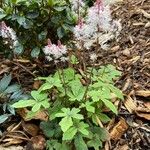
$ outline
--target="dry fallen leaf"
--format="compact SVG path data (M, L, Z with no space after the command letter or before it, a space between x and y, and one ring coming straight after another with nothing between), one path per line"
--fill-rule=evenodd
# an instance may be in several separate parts
M136 109L137 108L136 104L132 98L130 98L132 97L128 95L125 101L124 100L124 104L127 109L130 113L133 113Z
M137 96L150 97L150 90L138 90L140 91L136 91L136 93L135 93Z
M118 45L111 48L112 53L113 52L117 52L120 48L120 46Z
M22 122L22 124L23 130L27 132L28 134L32 136L36 136L38 134L39 128L37 125L30 123L26 123Z
M150 102L145 102L144 104L149 110L150 108Z
M38 87L40 87L42 82L40 80L36 80L35 82L34 80L33 89L37 89L36 90L40 88Z
M146 10L141 9L137 10L142 13L144 17L148 18L149 20L150 18L150 14L145 11Z
M143 107L137 107L135 111L137 115L138 116L142 118L145 118L146 120L150 120L150 109L146 107L147 108Z
M44 150L46 145L46 141L44 137L45 136L39 135L38 136L32 137L30 142L27 144L26 149L27 150L32 150L30 149L37 150Z
M6 146L17 145L22 143L23 141L24 140L11 138L7 138L3 140L4 144L1 144L5 147Z
M124 146L120 146L117 150L129 150L130 149L128 145L122 145Z
M128 128L128 124L126 122L124 118L121 118L120 120L114 127L110 133L110 138L115 141L117 141L120 137L121 139L121 136L125 133Z
M149 28L150 26L150 22L148 22L145 24L145 28Z
M46 112L45 111L41 111L37 113L36 116L35 115L33 119L44 121L48 121L48 116ZM20 108L22 109L18 109L17 112L24 120L25 121L29 121L32 119L27 118L27 113L30 111L26 108Z
M0 150L26 150L24 148L20 146L16 146L4 147L0 145Z
M27 59L13 59L13 61L24 63L29 63L31 61Z
M137 116L138 116L145 119L150 121L150 113L137 112L136 111Z
M133 64L137 62L140 58L140 56L136 56L131 59L129 60L128 61Z
M129 78L127 78L123 87L122 90L124 93L132 84L132 80Z
M130 49L128 48L122 51L123 56L124 55L128 57L131 55Z

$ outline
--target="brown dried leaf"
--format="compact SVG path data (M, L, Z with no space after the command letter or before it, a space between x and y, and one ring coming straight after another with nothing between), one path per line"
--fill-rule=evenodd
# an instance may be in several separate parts
M104 147L104 150L110 150L109 146L109 142L107 140Z
M118 45L111 48L112 53L113 52L117 52L120 48L120 46Z
M149 19L150 19L150 14L145 11L146 10L140 9L139 12L141 12L143 15L145 17Z
M133 64L137 62L140 58L140 56L136 56L131 59L129 60L128 61Z
M128 128L128 124L126 122L124 118L121 118L120 120L115 126L110 133L110 136L112 140L117 141L120 137L121 139L121 136L125 133Z
M14 146L4 147L0 145L0 150L25 150L23 147L19 146Z
M136 112L137 116L142 117L140 118L145 118L145 119L150 121L150 113L148 113Z
M20 139L8 138L2 141L7 143L3 144L4 147L7 146L15 145L20 144L24 141Z
M117 150L129 150L130 149L128 145L122 145L124 146L120 146Z
M124 55L128 57L131 55L130 49L128 48L122 51L123 56Z
M38 87L40 87L42 82L40 80L36 80L33 85L33 89L37 89L36 90L40 88Z
M31 138L31 142L28 143L26 149L28 150L32 149L39 150L44 150L46 145L46 141L44 137L45 136L39 135Z
M22 109L17 109L17 113L22 117L24 121L30 121L32 119L28 119L26 118L27 114L29 111L27 108L20 108Z
M144 104L149 110L150 108L150 102L145 102Z
M12 60L17 62L24 63L29 63L30 61L31 60L23 59L14 59Z
M43 121L48 121L48 115L46 111L42 111L38 112L34 118L35 119Z
M0 71L0 75L9 71L10 67L7 67L5 68Z
M122 89L123 92L127 90L130 86L132 84L132 80L130 78L126 78L128 79L126 80L124 85Z
M38 134L39 128L37 125L30 123L22 123L23 130L27 132L28 134L32 136L36 136Z
M150 26L150 22L148 22L145 24L145 28L149 28Z
M137 107L135 111L139 112L150 113L150 109L143 107Z
M147 91L143 90L139 90L138 92L137 90L135 94L138 96L149 97L150 97L150 90L145 90Z
M17 124L15 123L8 127L7 130L8 132L12 132L18 130L20 128L21 122Z
M125 99L124 104L127 109L130 113L133 113L136 109L137 108L136 104L133 99L129 96L127 96L126 101Z
M45 111L41 111L37 113L36 116L35 115L33 119L35 119L43 121L48 121L48 116L46 112ZM26 108L20 108L22 109L18 109L17 112L24 120L24 121L28 121L33 120L28 118L27 117L27 113L30 111Z

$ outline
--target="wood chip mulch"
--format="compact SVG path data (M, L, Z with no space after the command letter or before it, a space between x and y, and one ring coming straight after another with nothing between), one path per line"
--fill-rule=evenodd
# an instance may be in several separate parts
M111 49L106 52L102 52L102 56L99 60L99 63L109 64L110 63L115 65L122 73L122 77L115 83L123 92L125 96L125 100L123 101L115 102L119 109L119 115L114 119L106 126L110 133L110 140L105 143L104 150L150 150L150 123L149 125L150 117L150 0L122 0L121 2L113 6L113 18L121 19L122 29L120 39L116 42L111 42ZM48 66L44 66L38 61L33 63L27 60L21 60L8 61L4 61L6 60L0 62L0 77L6 72L12 72L14 76L14 80L16 80L25 87L28 87L28 90L33 88L33 82L36 74L48 74L49 70Z

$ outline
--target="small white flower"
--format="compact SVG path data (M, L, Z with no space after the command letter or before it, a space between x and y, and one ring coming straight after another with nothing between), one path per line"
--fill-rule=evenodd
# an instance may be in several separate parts
M48 40L48 45L43 48L43 52L45 53L46 57L47 60L50 61L54 60L56 62L62 61L66 61L67 59L65 55L67 54L67 50L66 46L62 45L60 41L58 41L58 45L52 44L50 40Z
M14 49L17 45L17 43L19 43L18 39L16 35L16 32L11 28L6 25L4 21L3 20L0 24L0 35L4 40L4 44L11 44L9 45L10 49Z
M90 55L90 60L94 61L93 62L97 60L97 55L94 53Z
M73 11L79 11L77 10L85 6L85 2L84 4L83 0L71 0L72 8Z

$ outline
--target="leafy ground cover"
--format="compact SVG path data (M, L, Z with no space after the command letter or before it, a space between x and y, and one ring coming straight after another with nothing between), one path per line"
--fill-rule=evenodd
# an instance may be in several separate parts
M14 144L26 145L26 149L30 149L34 147L36 149L44 149L46 141L49 148L61 149L63 148L67 150L66 143L60 143L60 138L68 139L69 138L75 138L74 143L77 149L86 149L86 146L82 140L86 138L88 130L89 122L83 122L83 116L86 118L91 116L90 114L86 114L85 111L93 112L96 107L97 99L95 98L97 91L90 91L86 103L77 104L75 100L80 101L83 97L82 90L83 92L86 84L83 79L80 85L79 81L80 77L84 72L82 67L78 68L80 75L77 74L76 80L72 82L72 79L74 72L73 70L66 71L65 82L69 82L66 88L72 90L72 92L67 91L62 91L60 88L64 86L60 80L62 80L64 72L60 72L61 77L57 74L48 78L40 78L33 80L37 77L42 76L47 76L54 73L55 67L54 65L50 65L45 61L39 59L31 60L20 57L12 60L4 59L1 54L0 71L1 78L6 73L11 73L13 78L11 82L20 84L24 92L31 92L32 100L29 104L22 101L16 103L15 107L22 108L16 111L16 116L10 116L6 123L1 124L2 135L0 141L3 145L8 146ZM122 29L119 40L110 43L110 49L107 51L102 51L98 55L97 61L93 63L95 66L99 66L107 64L113 64L122 72L121 76L115 81L115 85L124 92L124 101L116 100L116 96L111 98L113 104L108 101L103 103L115 113L118 111L118 115L113 115L107 108L103 109L103 115L101 115L101 119L95 120L98 125L94 135L88 142L90 146L94 145L98 150L104 140L103 145L104 149L120 150L137 149L141 150L149 148L150 140L149 142L150 132L149 126L150 114L149 99L150 95L149 64L150 47L149 38L150 35L149 30L149 21L150 15L149 9L150 5L148 1L129 0L113 5L113 17L121 19ZM52 115L56 120L45 123L48 119L47 112L43 111L35 115L34 112L41 107L48 107L47 101L43 101L43 97L48 95L40 95L39 91L45 91L50 90L52 100L56 100L56 93L60 98L64 99L62 106L66 106L72 109L64 108L62 110L56 105L60 112L56 115ZM116 75L118 76L120 73L114 70L106 73L103 81L112 82L110 77ZM25 105L31 107L32 113L24 107ZM106 133L103 129L104 126L110 134L105 137ZM65 99L70 99L72 103L66 104ZM93 84L97 82L96 77L93 76ZM55 108L48 111L50 114L54 113ZM94 88L102 88L102 83ZM109 97L109 91L104 90L104 97L107 92ZM93 98L94 104L90 102L90 96ZM65 133L59 135L60 129ZM91 90L93 90L93 85L89 84ZM76 64L76 59L74 58L72 62ZM81 132L85 136L81 137L79 133ZM84 57L88 64L88 57ZM110 84L106 89L111 88ZM52 88L57 86L57 90ZM122 98L117 92L118 97ZM69 115L68 119L66 121L67 115ZM29 118L25 118L28 114ZM34 119L30 120L34 115ZM59 138L59 142L55 139ZM46 80L43 82L40 80ZM4 90L8 91L6 88Z

